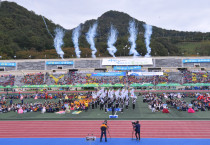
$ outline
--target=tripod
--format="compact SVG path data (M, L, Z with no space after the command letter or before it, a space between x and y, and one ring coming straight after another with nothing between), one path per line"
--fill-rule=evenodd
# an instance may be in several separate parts
M133 139L133 135L135 131L133 126L132 135L132 141Z

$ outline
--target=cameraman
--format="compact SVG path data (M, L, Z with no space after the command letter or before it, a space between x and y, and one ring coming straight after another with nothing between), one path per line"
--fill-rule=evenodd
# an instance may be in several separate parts
M136 121L136 123L134 127L135 129L136 140L138 140L138 138L140 142L140 126L139 121Z
M105 142L107 142L106 129L107 131L108 125L107 127L107 122L105 122L107 121L103 122L101 126L100 125L101 133L100 142L102 142L103 134L105 137Z

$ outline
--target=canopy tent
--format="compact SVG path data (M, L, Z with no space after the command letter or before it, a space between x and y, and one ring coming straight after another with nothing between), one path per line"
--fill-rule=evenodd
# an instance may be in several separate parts
M149 83L137 84L139 83L135 83L130 85L132 87L146 87L155 86L153 84Z
M162 83L155 86L160 87L173 87L171 86L177 87L182 86L180 84L176 83L168 83L170 84L166 83Z
M113 85L111 84L103 84L98 86L102 87L113 87Z
M20 88L20 87L16 85L11 88Z
M133 84L131 84L130 87L141 87L141 84L135 83Z
M3 87L6 88L13 88L9 85L5 86L7 87Z
M145 83L141 85L143 86L141 87L148 87L151 86L149 87L154 86L153 84L149 83Z
M210 86L210 83L185 83L187 84L183 84L183 86Z
M193 83L185 83L187 84L183 84L183 86L197 86Z
M0 86L0 89L3 89L4 87L5 86Z
M124 87L124 85L122 84L114 84L113 87Z

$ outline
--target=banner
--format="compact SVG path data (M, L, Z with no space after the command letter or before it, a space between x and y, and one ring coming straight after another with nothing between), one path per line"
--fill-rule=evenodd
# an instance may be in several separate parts
M163 75L163 72L128 72L128 75L133 76L152 76L159 75Z
M57 78L52 75L50 75L51 79L52 77L55 82L56 85L60 79L64 77L64 75L62 75Z
M48 61L47 60L46 65L73 65L75 63L72 61Z
M114 66L114 70L141 70L141 66Z
M134 59L103 59L102 61L102 65L153 65L153 63L152 58L136 58Z
M16 65L16 63L10 63L4 62L0 62L0 67L15 67Z
M106 72L104 73L92 73L91 76L126 76L126 72Z
M183 63L210 63L210 59L183 59Z

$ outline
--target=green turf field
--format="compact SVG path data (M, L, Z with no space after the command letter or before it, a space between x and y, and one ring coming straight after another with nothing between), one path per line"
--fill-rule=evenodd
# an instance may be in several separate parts
M186 111L182 112L184 111L179 112L179 111L175 109L170 107L169 109L170 113L168 114L164 114L161 112L151 112L151 111L148 107L147 103L143 103L143 98L140 96L138 96L138 99L136 103L136 109L134 110L132 109L131 102L128 110L124 109L124 113L118 112L117 111L117 115L120 117L117 119L122 120L137 120L135 119L144 120L189 120L187 119L194 120L210 120L210 111L199 111L193 114L187 113ZM82 113L78 114L72 114L73 110L71 113L66 114L62 114L48 113L42 114L39 112L31 112L23 114L19 114L15 112L3 113L0 114L0 120L20 120L18 119L25 120L53 120L53 119L57 120L61 119L62 120L72 120L76 119L87 120L93 120L108 119L111 114L111 112L105 113L105 111L100 111L98 106L98 108L96 109L90 109L86 112L83 111ZM34 99L25 99L25 102L43 102L44 100L45 99L32 100ZM185 101L189 103L193 99L191 98L186 98ZM58 99L53 99L49 101L54 101L58 102ZM14 100L13 103L18 102L20 103L20 100Z

